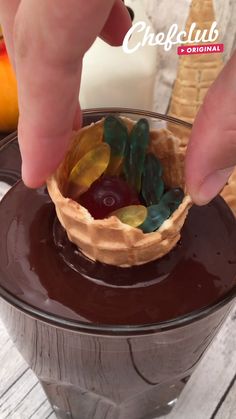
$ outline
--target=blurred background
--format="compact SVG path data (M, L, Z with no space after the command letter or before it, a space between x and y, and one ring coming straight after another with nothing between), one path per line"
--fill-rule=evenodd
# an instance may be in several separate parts
M128 56L119 49L109 47L98 39L85 58L84 71L82 80L81 97L82 107L103 106L131 106L139 108L152 109L162 113L167 113L171 98L173 86L177 75L179 59L174 46L171 51L167 52L161 46L148 48L132 56ZM155 33L166 32L174 22L179 25L180 30L184 28L188 18L191 4L202 4L202 18L204 21L204 6L213 4L215 11L215 15L220 31L220 37L219 42L225 43L224 63L228 60L236 46L236 2L232 0L177 0L129 0L124 3L134 11L134 19L150 22ZM0 139L16 129L18 115L16 82L4 46L4 42L0 29ZM100 102L94 102L94 89L100 89L103 85L103 91L97 91ZM115 101L108 104L112 85ZM106 93L105 85L109 86ZM101 65L95 65L100 61ZM109 55L111 59L107 59Z

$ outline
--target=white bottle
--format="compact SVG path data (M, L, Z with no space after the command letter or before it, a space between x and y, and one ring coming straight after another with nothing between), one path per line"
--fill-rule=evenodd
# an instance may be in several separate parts
M147 45L130 54L125 53L122 47L112 47L108 45L98 37L90 49L85 55L83 63L83 68L80 95L80 102L82 109L98 107L126 107L149 110L153 110L153 95L157 64L157 51L155 47ZM126 0L125 4L133 10L134 14L133 24L140 21L144 21L147 25L152 26L146 14L144 5L142 0ZM132 36L131 43L135 45L143 40L144 32L135 32Z

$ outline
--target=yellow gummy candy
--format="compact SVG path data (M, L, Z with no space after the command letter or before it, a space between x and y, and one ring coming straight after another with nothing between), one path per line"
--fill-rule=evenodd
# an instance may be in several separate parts
M94 148L84 155L72 169L68 180L69 184L68 190L68 194L73 197L77 197L83 193L88 190L92 183L98 179L105 171L109 163L110 157L110 147L107 143L103 143L98 146Z
M75 135L75 140L73 141L77 141L77 143L73 150L70 154L70 158L69 167L73 168L76 163L91 150L101 144L103 140L103 126L93 124L95 125L91 125L88 129L86 129L79 134L78 139Z
M139 205L130 205L132 206L127 206L117 210L111 213L110 216L116 216L120 221L133 227L137 227L141 225L145 220L147 216L147 209L145 206Z

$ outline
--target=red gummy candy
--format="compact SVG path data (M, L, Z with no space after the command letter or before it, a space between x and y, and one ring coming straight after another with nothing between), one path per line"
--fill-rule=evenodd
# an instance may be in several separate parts
M91 186L85 193L81 195L79 199L79 203L86 208L95 219L102 219L108 216L112 212L123 207L131 205L139 205L139 199L137 193L131 189L127 182L120 178L113 176L104 176L95 181Z

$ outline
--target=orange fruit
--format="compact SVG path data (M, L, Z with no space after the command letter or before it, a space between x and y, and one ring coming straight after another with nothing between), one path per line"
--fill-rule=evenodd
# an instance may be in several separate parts
M9 60L6 49L5 44L3 39L0 39L0 132L9 132L13 131L17 128L18 118L19 113L18 112L17 86L15 75Z

